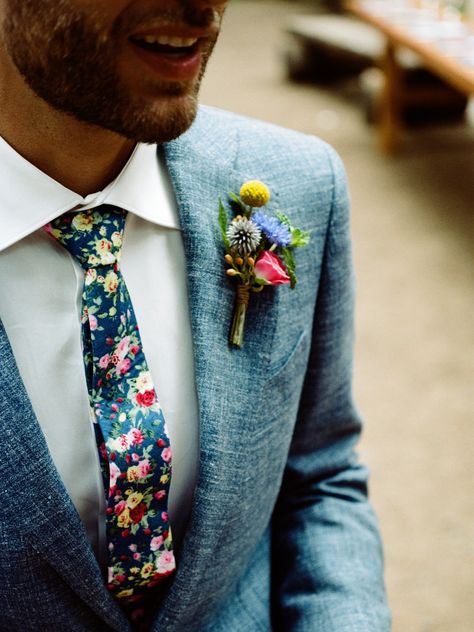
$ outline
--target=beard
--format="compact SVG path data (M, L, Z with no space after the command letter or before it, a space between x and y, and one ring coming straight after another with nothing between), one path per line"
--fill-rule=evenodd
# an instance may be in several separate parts
M5 20L3 26L3 45L20 74L33 92L55 109L72 116L80 121L107 129L133 141L149 143L166 142L180 135L192 124L197 112L197 96L206 65L217 39L218 27L214 37L206 41L202 49L202 63L199 77L187 82L142 81L142 88L138 94L126 86L120 77L118 66L119 52L128 33L149 21L163 19L170 23L202 28L219 25L221 16L212 9L195 9L186 5L178 10L152 10L138 14L125 10L111 26L105 27L98 10L80 11L72 0L6 0Z

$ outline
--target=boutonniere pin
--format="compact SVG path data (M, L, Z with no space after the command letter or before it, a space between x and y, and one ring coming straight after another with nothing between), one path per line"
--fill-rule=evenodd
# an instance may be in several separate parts
M306 246L309 242L309 232L293 227L288 217L279 210L273 216L260 209L268 204L271 196L270 189L262 182L253 180L243 183L238 196L230 192L229 197L237 205L238 213L229 223L228 214L221 199L219 203L219 222L226 252L224 259L227 265L226 273L230 277L235 278L237 283L234 313L230 334L230 344L240 348L243 344L245 320L251 294L262 291L266 286L289 285L293 289L297 282L293 252L294 248Z

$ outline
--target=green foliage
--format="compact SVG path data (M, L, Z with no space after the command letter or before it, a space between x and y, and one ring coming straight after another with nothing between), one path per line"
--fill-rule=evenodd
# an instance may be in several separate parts
M291 231L291 223L287 215L285 215L282 211L278 210L276 213L276 215L279 221L289 227Z
M310 241L310 235L309 231L304 231L298 228L293 227L290 220L287 215L280 211L277 211L276 215L280 222L285 225L289 228L292 240L291 239L290 247L303 247L308 245Z
M245 217L249 218L251 214L251 212L238 196L232 192L231 193L230 191L229 196L241 209Z
M290 246L293 247L303 247L308 245L310 241L310 231L304 231L300 229L291 227L290 231L292 239Z
M297 282L296 272L295 274L296 265L293 253L290 248L282 248L281 255L289 276L290 278L290 286L293 290Z
M227 235L228 219L227 213L223 203L221 199L219 199L219 223L225 248L228 250L230 245Z

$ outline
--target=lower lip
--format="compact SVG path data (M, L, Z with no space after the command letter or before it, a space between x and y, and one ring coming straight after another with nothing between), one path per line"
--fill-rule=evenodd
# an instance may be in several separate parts
M141 48L131 43L133 49L138 58L142 61L152 70L156 77L162 80L179 82L188 81L196 78L199 74L201 67L201 51L199 45L194 52L188 55L181 57L152 52Z

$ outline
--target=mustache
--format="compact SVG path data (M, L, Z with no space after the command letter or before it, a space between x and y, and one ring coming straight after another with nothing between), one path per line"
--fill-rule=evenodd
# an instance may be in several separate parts
M113 35L119 37L128 35L135 31L163 24L170 26L174 25L209 30L219 30L222 19L221 13L215 9L210 7L198 9L197 7L187 5L176 9L153 9L139 14L125 11L125 13L119 16L113 28Z

